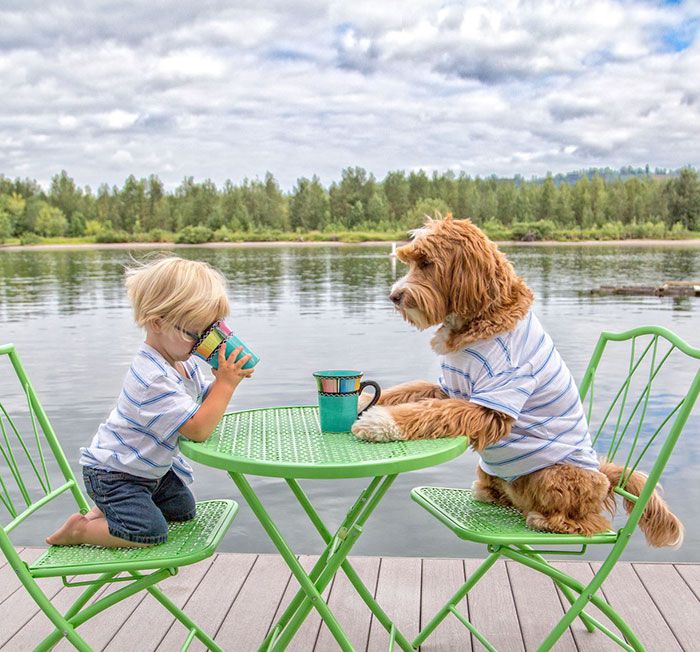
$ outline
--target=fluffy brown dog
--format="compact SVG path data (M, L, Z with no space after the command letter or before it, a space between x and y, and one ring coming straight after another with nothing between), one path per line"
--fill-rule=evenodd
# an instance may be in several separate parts
M358 438L375 441L446 437L468 434L472 448L482 456L473 488L477 499L515 507L525 515L529 526L546 531L589 535L609 529L612 523L601 512L614 510L614 488L624 469L612 463L598 461L592 449L588 427L573 379L550 339L531 312L533 294L497 247L471 221L447 219L430 220L414 234L412 242L396 251L399 258L410 267L407 275L395 284L390 297L405 319L420 329L440 325L431 343L435 352L443 356L443 377L447 368L461 384L461 389L422 381L403 383L384 392L377 406L366 412L352 428ZM681 545L683 526L655 491L639 523L649 543L654 546ZM625 486L628 491L638 496L647 477L636 471ZM498 351L499 346L503 352L497 368L485 351ZM463 368L445 363L454 360L465 360ZM565 403L565 407L552 414L552 406ZM634 505L624 500L628 513ZM529 346L534 337L539 347Z

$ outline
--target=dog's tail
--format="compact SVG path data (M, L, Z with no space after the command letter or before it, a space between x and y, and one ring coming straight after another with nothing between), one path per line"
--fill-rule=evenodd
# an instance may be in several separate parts
M657 547L671 546L677 549L682 544L684 535L684 528L682 523L671 511L657 490L660 486L652 493L638 524L650 546ZM608 499L614 507L614 489L625 473L625 469L615 464L602 460L599 470L608 477L610 484ZM625 490L638 497L647 479L646 474L635 471L626 479ZM623 500L625 509L628 514L633 510L634 504L626 498Z

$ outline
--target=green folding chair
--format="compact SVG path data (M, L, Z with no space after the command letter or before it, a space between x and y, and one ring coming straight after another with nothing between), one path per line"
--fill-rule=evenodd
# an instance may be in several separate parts
M627 651L640 651L646 649L625 622L598 592L626 547L655 488L698 397L700 390L699 349L693 348L672 332L662 327L647 326L620 333L602 332L580 387L580 393L587 410L594 446L609 460L624 466L625 471L613 491L634 505L620 529L589 536L548 533L529 529L521 513L514 509L475 500L470 490L439 487L419 487L412 491L411 497L463 540L486 544L489 555L485 560L418 635L413 644L416 648L424 642L448 614L453 614L487 650L494 652L495 648L455 607L501 557L520 563L552 578L571 606L538 648L539 652L550 650L576 618L580 618L589 632L600 630ZM613 546L600 569L586 586L550 564L542 554L584 554L589 544ZM627 480L644 459L651 468L639 498L626 491ZM629 347L629 362L621 386L612 384L608 371L615 368L622 347ZM619 629L621 637L583 610L589 603L594 605ZM609 405L593 405L595 379L603 394L613 397ZM689 390L682 395L673 391L682 383L689 382ZM620 343L611 346L605 364L600 364L608 342ZM558 546L578 546L575 551ZM694 359L690 366L686 357Z
M0 548L21 583L56 629L35 650L49 650L64 636L79 650L88 651L92 648L75 630L96 614L145 589L180 621L189 632L182 649L186 650L195 637L212 650L221 651L220 647L156 586L160 581L177 574L179 568L212 556L231 523L239 507L233 500L198 501L196 518L187 522L170 524L168 542L153 547L112 549L86 545L72 546L52 546L31 565L21 559L10 537L13 530L31 516L67 492L71 494L80 512L88 513L89 506L72 472L61 447L13 346L0 346L0 377L10 378L8 356L26 398L28 411L18 408L13 419L5 403L0 401L0 500L11 521L0 526ZM85 590L63 615L54 607L37 580L48 577L61 577L65 586L85 586ZM102 586L117 582L124 583L121 587L88 604ZM30 431L27 438L20 433L23 429ZM99 577L81 578L96 573ZM50 450L44 451L44 441Z

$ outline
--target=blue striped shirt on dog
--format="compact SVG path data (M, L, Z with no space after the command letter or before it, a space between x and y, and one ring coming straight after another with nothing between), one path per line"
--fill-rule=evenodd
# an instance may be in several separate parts
M130 474L141 477L159 479L171 468L187 485L193 481L192 469L179 452L178 443L179 436L178 429L197 412L210 384L204 381L196 362L191 358L183 363L189 378L182 377L155 349L143 343L131 364L115 407L105 422L100 425L90 445L81 449L80 465Z
M451 398L461 398L513 417L515 421L508 436L481 451L480 467L488 474L510 480L558 463L565 463L597 471L599 464L592 446L587 421L573 377L536 316L531 310L512 331L475 343L464 349L445 355L442 360L442 374L438 383Z

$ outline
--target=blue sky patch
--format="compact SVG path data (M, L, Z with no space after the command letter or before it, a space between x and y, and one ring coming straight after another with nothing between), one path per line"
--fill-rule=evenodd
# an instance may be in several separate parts
M679 52L688 48L693 42L700 26L700 19L695 18L684 21L676 27L670 28L662 32L661 36L662 50L668 52Z

